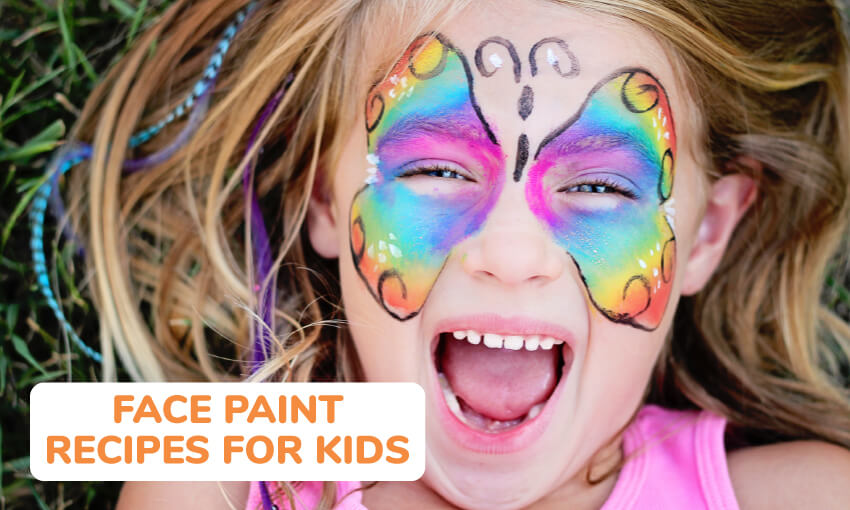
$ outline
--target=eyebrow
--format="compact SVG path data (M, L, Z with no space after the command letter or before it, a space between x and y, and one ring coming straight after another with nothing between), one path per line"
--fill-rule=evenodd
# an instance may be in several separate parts
M657 161L659 155L641 139L628 132L604 133L595 134L578 138L569 136L569 129L542 146L541 145L537 156L547 148L551 148L559 155L579 155L592 152L607 151L623 148L636 148L641 155L649 161Z
M452 112L440 112L436 114L426 116L414 114L407 115L396 121L383 133L375 140L379 145L403 143L425 137L464 139L469 141L486 140L487 136L486 130L477 117L471 111L462 113ZM369 137L377 136L377 132L372 132Z

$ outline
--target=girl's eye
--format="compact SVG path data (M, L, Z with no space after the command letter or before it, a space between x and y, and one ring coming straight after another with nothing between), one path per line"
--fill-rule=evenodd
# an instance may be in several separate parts
M601 179L588 182L578 183L565 186L558 190L559 192L570 193L605 194L618 194L627 198L634 199L637 197L636 193L614 182L609 181L605 179Z
M583 184L579 185L575 185L567 188L563 191L570 192L595 193L616 193L618 190L610 186L602 184Z
M454 179L469 180L464 176L457 172L453 170L445 168L434 168L430 169L423 169L418 172L418 175L424 175L432 177L437 177L450 179Z
M431 161L425 160L411 163L402 168L398 178L432 178L463 181L475 182L475 180L469 172L458 165L442 161Z

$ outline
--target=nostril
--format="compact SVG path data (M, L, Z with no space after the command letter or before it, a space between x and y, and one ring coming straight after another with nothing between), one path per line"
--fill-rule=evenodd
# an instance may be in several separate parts
M540 275L536 275L531 277L529 281L536 284L540 284L545 283L552 280L553 278L547 275L541 274Z
M546 237L535 232L501 229L486 230L469 242L461 256L461 261L465 272L481 280L496 281L510 285L525 283L532 283L536 285L557 279L563 269L559 249Z

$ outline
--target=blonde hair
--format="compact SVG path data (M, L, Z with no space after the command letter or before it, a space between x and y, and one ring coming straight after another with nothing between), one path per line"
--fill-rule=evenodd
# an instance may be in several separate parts
M275 309L273 354L255 377L297 381L360 378L357 358L342 326L336 269L314 254L303 232L305 211L312 190L328 191L332 177L318 170L332 165L363 94L355 84L364 82L363 48L373 48L388 65L417 34L462 8L464 3L437 1L382 2L290 0L260 4L237 36L220 75L209 114L188 146L167 161L143 173L122 176L121 166L131 132L160 118L201 72L218 30L247 0L177 1L142 38L91 96L73 136L95 144L88 168L73 171L68 191L75 228L87 237L88 262L94 278L90 290L100 315L105 380L115 378L114 349L134 380L228 380L247 374L241 367L251 351L257 297L252 284L252 255L245 200L237 185L247 164L265 146L255 184L277 250L274 267L278 292L286 298ZM850 397L840 381L840 363L847 358L850 327L819 302L829 262L840 278L846 265L835 259L850 219L850 58L837 7L828 1L728 1L564 0L559 3L623 18L650 30L669 51L680 78L699 111L704 146L714 178L728 171L750 173L758 184L759 199L740 224L720 268L702 292L681 302L671 339L660 357L648 399L670 407L701 407L724 414L746 444L798 438L817 438L850 447ZM247 135L263 107L292 72L292 83L247 154ZM161 147L181 128L177 123L144 147L143 154ZM734 163L737 155L750 155L764 164L762 173ZM328 484L321 507L329 507L335 493Z

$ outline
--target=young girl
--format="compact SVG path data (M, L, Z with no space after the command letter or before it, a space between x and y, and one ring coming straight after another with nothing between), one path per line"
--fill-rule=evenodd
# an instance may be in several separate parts
M173 5L91 97L73 138L84 141L57 161L56 173L68 171L69 211L93 272L91 290L100 314L104 379L115 378L113 351L137 380L414 381L427 393L427 469L419 482L212 483L127 483L118 504L121 510L143 508L605 508L846 508L850 503L850 397L844 383L850 328L818 302L827 270L841 278L841 243L850 215L850 53L837 6L828 1L565 0L561 1L269 1L201 0Z

